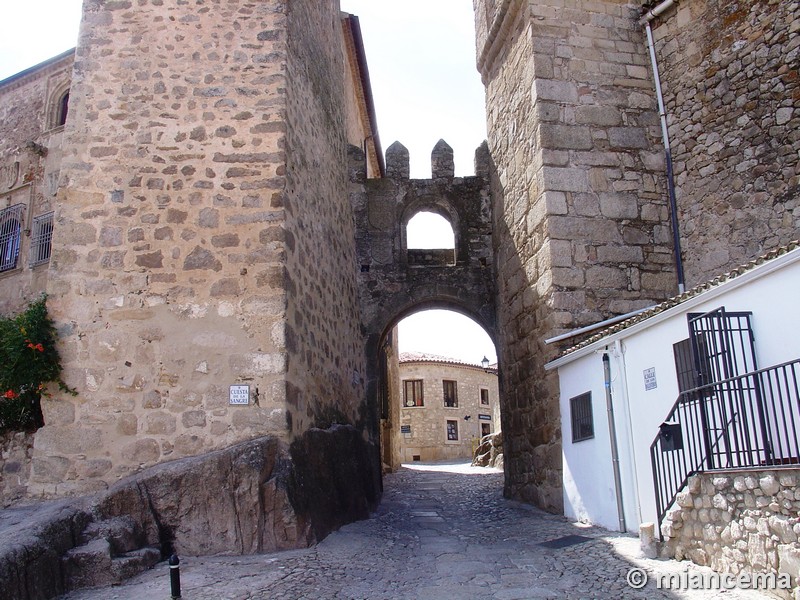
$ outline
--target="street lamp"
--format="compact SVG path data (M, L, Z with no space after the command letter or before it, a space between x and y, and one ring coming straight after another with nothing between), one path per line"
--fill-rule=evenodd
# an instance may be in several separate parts
M481 361L481 364L484 370L487 370L490 362L488 358L485 355Z

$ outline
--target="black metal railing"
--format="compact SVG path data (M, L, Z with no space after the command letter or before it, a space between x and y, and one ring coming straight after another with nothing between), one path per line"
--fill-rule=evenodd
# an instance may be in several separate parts
M681 393L650 448L659 525L690 476L698 472L725 469L800 464L800 358L786 363L705 385Z

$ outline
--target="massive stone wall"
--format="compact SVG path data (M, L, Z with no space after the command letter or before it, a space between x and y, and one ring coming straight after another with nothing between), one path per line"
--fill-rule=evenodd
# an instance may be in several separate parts
M334 2L296 2L290 4L288 46L291 57L287 81L287 185L283 198L287 216L286 235L291 239L286 248L286 279L288 298L286 333L289 356L289 402L292 428L296 434L311 426L326 427L332 422L354 423L364 418L364 355L362 347L356 281L355 230L348 190L346 125L347 121L343 75L345 71L342 48L340 14ZM371 433L377 434L377 423Z
M30 475L31 459L33 451L33 434L26 432L6 432L0 436L0 507L4 508L24 498L27 492L28 480Z
M292 508L311 519L312 538L366 512L379 495L379 459L376 426L365 433L364 362L356 291L353 219L347 189L347 135L363 141L358 108L347 104L343 86L353 84L344 64L346 54L338 3L272 0L267 2L144 1L140 3L87 1L75 61L70 119L67 125L49 293L51 311L59 329L66 382L79 393L75 398L60 393L42 403L46 425L36 433L29 493L46 496L91 491L150 465L266 436L287 445L293 463ZM229 403L229 385L249 385L248 404ZM336 479L343 468L354 476L345 488Z
M282 274L284 209L282 205L286 92L285 8L283 2L228 2L224 6L156 0L138 3L86 1L75 61L70 119L66 128L50 283L50 307L61 334L65 380L79 392L77 398L59 395L43 404L46 426L36 434L32 491L52 495L85 490L160 461L198 453L267 433L287 438L283 385L286 362L283 323L286 299ZM252 396L249 406L230 406L227 398L229 384L250 384Z
M380 465L379 422L375 406L369 407L366 397L366 362L356 280L355 225L349 194L347 148L357 107L347 104L344 88L345 72L341 19L337 2L289 2L287 83L286 184L283 200L286 212L286 268L284 273L287 302L285 337L288 356L286 394L288 424L296 440L290 446L300 493L291 498L296 509L314 514L325 514L325 523L315 525L315 533L320 539L328 530L356 516L365 518L380 492ZM337 423L355 426L356 434L348 436L340 433ZM340 480L343 465L352 466L346 481ZM328 437L320 429L331 431Z
M559 1L479 1L475 4L478 62L487 90L489 147L493 161L494 238L498 280L498 318L504 439L506 446L506 493L557 511L561 509L561 449L556 377L544 373L543 365L556 352L542 343L550 336L658 301L678 291L673 264L656 106L642 33L637 23L638 10L624 1L604 0L565 4Z
M15 205L24 205L22 230L26 231L31 229L34 218L52 212L58 185L63 127L57 123L61 107L59 101L68 90L73 62L72 53L67 53L0 83L0 211ZM20 237L19 256L16 268L0 273L0 314L7 314L21 310L26 301L45 291L48 265L46 261L31 267L33 260L30 235L25 234Z
M674 160L677 197L687 284L695 285L798 237L800 226L800 161L800 38L797 34L800 6L797 2L769 2L765 0L685 0L653 23Z

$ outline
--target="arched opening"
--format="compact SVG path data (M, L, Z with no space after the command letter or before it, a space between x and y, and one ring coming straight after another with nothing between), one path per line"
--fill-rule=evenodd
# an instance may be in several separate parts
M413 215L406 225L405 238L409 265L454 265L456 261L456 244L455 235L452 224L442 215L428 211L420 211Z
M47 110L46 120L48 129L53 129L61 127L65 125L69 110L70 92L70 79L63 79L55 84L48 93Z
M395 470L405 464L439 462L444 461L470 464L477 455L482 455L482 466L502 468L498 434L501 430L500 401L496 348L489 333L473 319L453 310L418 310L395 321L385 337L381 350L381 380L379 396L381 401L381 452L385 470Z
M69 91L68 91L62 95L58 102L57 109L55 124L57 126L63 126L66 122L69 105Z
M455 239L452 227L449 221L439 214L427 211L422 211L415 214L409 221L407 227L407 249L455 249Z

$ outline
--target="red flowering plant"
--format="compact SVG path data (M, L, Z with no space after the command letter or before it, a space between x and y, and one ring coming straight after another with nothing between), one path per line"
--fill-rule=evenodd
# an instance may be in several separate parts
M56 331L47 313L46 299L43 297L33 303L22 313L14 317L0 318L0 432L9 431L33 430L44 425L40 404L41 397L48 394L46 385L51 382L56 383L62 391L75 394L62 380L60 360L56 345Z

